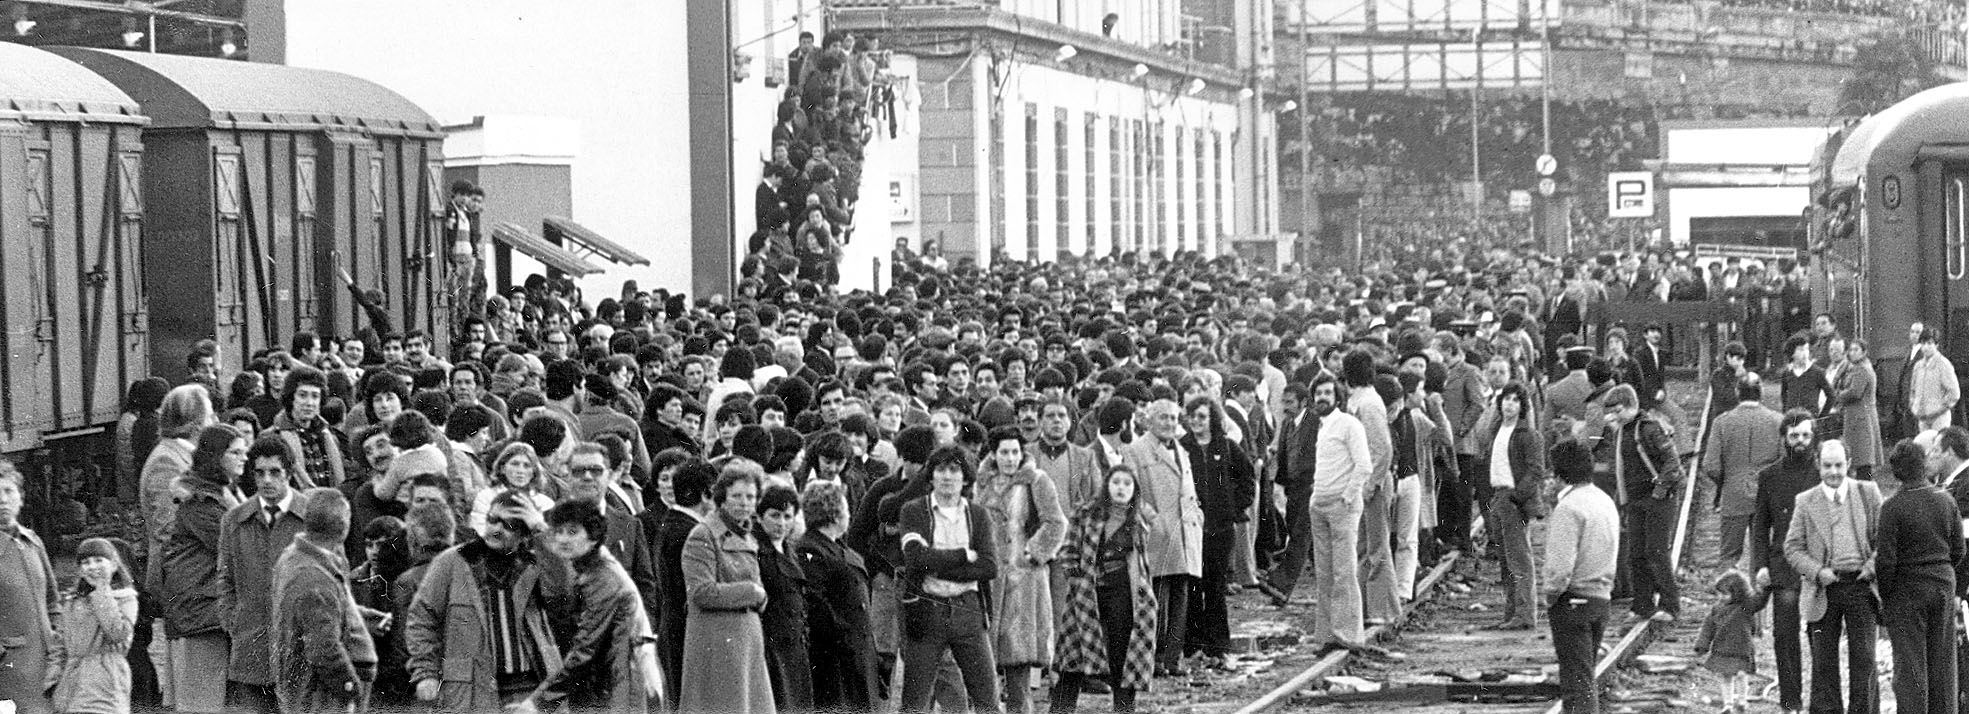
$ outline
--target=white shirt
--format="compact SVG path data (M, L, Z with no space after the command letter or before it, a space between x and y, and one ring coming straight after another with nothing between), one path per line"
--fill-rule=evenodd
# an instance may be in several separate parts
M1939 485L1946 490L1950 488L1961 475L1967 470L1969 470L1969 462L1965 462L1950 473Z
M970 526L967 500L961 497L957 498L954 504L946 504L933 494L930 501L934 525L932 548L939 550L960 550L970 548ZM934 576L926 576L923 583L924 592L941 597L950 597L979 590L979 586L976 581L962 582L945 580Z
M1850 491L1850 477L1841 480L1839 487L1836 488L1824 485L1822 482L1820 487L1834 504L1841 504Z
M294 496L294 489L290 486L281 500L274 504L268 504L262 497L255 500L260 511L258 518L268 525L272 525L267 519L266 508L271 505L276 508L273 518L277 521L279 514L290 512Z
M1322 419L1319 426L1315 457L1314 502L1318 503L1336 498L1361 498L1374 469L1374 460L1369 448L1367 432L1359 419L1343 411L1335 410Z
M1490 449L1489 482L1493 488L1515 488L1515 479L1512 473L1509 455L1509 445L1516 428L1516 423L1506 423L1501 425L1497 432Z

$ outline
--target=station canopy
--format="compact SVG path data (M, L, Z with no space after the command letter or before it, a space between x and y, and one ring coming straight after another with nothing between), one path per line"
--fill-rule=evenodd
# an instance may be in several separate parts
M598 256L615 263L626 265L649 265L650 261L646 258L565 217L549 216L543 220L543 234L551 243L556 238L560 238L560 246L571 253L585 258Z
M492 237L499 241L555 270L578 277L584 277L591 274L602 272L602 269L538 236L533 235L518 225L508 222L500 222L492 225Z

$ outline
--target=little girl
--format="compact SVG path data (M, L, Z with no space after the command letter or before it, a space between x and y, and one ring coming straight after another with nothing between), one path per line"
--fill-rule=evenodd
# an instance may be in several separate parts
M1712 588L1722 599L1712 606L1697 638L1694 653L1707 656L1703 664L1713 672L1725 678L1723 689L1724 712L1740 714L1746 709L1749 692L1748 675L1755 672L1755 614L1763 608L1767 598L1767 592L1755 586L1749 575L1738 569L1732 569L1720 576Z
M108 539L92 538L81 543L77 550L79 565L76 587L64 597L59 633L52 643L46 685L52 692L53 710L65 714L126 714L130 711L131 671L126 658L138 612L138 595L115 547Z

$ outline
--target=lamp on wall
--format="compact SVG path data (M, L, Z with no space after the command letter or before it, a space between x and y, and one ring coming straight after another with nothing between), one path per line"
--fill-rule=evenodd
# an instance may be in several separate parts
M1238 94L1239 98L1247 100L1255 96L1256 92L1253 88L1247 86L1240 89Z
M1200 78L1193 78L1188 84L1185 93L1189 95L1195 95L1203 91L1206 87L1206 82Z
M1057 62L1064 62L1076 56L1077 56L1077 48L1070 44L1059 46L1053 58Z
M221 54L225 57L233 57L238 51L238 45L236 44L232 28L228 27L222 29L222 41L220 47Z
M1276 113L1283 114L1295 111L1298 107L1296 100L1287 100L1277 108Z
M135 18L124 18L124 29L121 35L121 39L125 47L135 48L143 39L146 34L140 29Z
M1131 70L1131 79L1140 79L1149 73L1149 69L1146 64L1140 63L1136 63Z
M17 36L26 36L35 28L38 23L28 17L26 6L18 3L13 6L11 12L12 26Z

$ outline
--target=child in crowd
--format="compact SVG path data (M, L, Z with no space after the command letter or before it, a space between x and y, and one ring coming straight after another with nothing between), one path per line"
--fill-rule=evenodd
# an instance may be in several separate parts
M1724 678L1723 691L1723 711L1732 714L1740 714L1746 710L1749 693L1749 675L1755 672L1755 617L1768 600L1766 590L1757 587L1749 575L1740 569L1731 569L1720 576L1711 588L1721 599L1712 606L1695 642L1695 654L1705 656L1704 666Z

